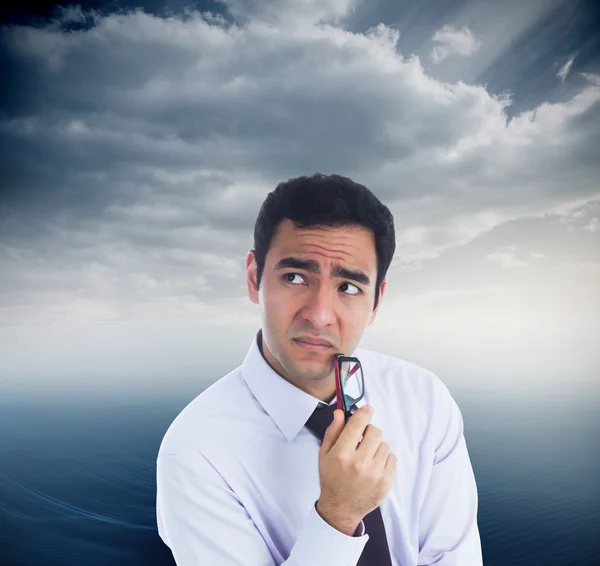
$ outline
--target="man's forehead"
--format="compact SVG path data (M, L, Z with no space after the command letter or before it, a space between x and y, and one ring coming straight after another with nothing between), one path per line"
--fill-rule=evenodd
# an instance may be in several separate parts
M272 255L274 262L288 256L314 260L322 264L341 264L350 265L365 270L376 269L376 259L374 239L370 231L362 227L331 227L320 228L316 227L300 228L293 226L282 226L280 232L275 235L272 244Z

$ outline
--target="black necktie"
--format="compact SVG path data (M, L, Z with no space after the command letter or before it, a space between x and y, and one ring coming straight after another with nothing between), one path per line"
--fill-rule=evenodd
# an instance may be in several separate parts
M370 535L368 540L356 566L392 566L390 554L385 529L380 509L378 507L363 517L366 533ZM305 425L322 441L326 430L333 421L333 412L337 407L336 403L323 408L317 407Z

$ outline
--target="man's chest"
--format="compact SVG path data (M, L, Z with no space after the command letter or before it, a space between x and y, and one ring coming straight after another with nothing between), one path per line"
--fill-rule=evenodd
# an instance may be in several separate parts
M274 430L258 438L239 432L235 445L221 451L222 462L215 465L222 468L222 473L250 517L273 552L285 556L289 553L309 513L320 495L319 464L320 442L307 430L302 430L292 442L288 442L278 430ZM394 434L390 429L390 423L374 421L384 431L384 440L390 444L390 448L398 457L398 464L393 487L381 507L391 548L394 553L413 554L418 547L418 511L424 480L430 471L415 439L399 431Z

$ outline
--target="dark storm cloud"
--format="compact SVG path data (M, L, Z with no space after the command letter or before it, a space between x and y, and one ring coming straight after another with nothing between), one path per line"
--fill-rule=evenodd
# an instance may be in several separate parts
M21 26L0 29L0 47L8 84L0 118L0 142L4 157L0 203L0 265L12 275L2 283L6 305L23 302L37 285L47 301L50 287L60 289L61 273L70 279L62 291L89 287L90 296L117 297L121 306L151 297L196 296L203 300L238 296L244 254L250 246L255 217L266 193L287 178L316 171L343 173L371 187L397 214L399 249L406 261L420 261L472 239L502 223L597 198L600 85L592 72L568 98L509 118L507 101L494 96L482 85L444 81L429 74L423 59L402 51L402 39L394 29L381 25L364 33L350 33L338 25L314 25L317 17L333 20L351 16L353 3L321 2L315 13L316 2L233 2L226 2L243 26L226 19L195 14L165 18L139 12L85 16L78 10L65 11L60 21L37 27ZM491 56L483 34L480 48L464 51L460 57L486 69ZM423 37L427 55L433 47L429 31ZM574 81L572 70L564 84Z

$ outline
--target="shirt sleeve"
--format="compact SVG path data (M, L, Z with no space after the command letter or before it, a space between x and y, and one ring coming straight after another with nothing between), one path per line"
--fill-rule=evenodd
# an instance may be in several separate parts
M284 562L285 566L307 566L311 565L320 566L336 565L343 566L356 566L369 536L365 532L364 521L360 523L355 534L351 537L332 527L322 519L316 510L316 503L312 507L301 532L291 552L289 559Z
M204 566L208 564L229 566L356 566L368 538L362 522L353 536L349 536L333 528L321 518L313 504L286 561L278 561L274 558L265 540L240 501L222 476L200 452L186 449L175 453L159 453L157 460L157 479L156 510L159 535L171 551L177 566Z
M480 538L477 522L478 500L477 487L463 432L463 420L460 410L445 385L441 384L441 393L434 411L435 419L435 453L432 472L423 504L420 511L418 566L482 566L483 562Z

